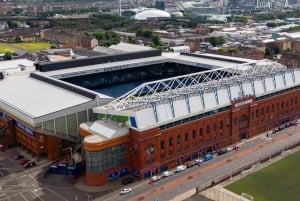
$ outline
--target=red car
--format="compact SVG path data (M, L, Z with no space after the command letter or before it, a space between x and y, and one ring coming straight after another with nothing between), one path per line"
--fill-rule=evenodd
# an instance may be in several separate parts
M23 160L20 160L19 164L22 165L23 165L29 162L31 160L25 159L21 159Z

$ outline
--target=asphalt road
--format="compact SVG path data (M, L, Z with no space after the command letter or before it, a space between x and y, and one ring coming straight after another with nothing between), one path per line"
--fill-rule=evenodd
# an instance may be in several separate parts
M173 175L171 177L165 178L155 183L153 186L149 185L148 180L132 186L133 191L126 195L120 195L115 192L96 200L115 201L121 200L146 201L162 201L179 200L178 196L183 194L190 190L195 189L197 185L201 186L210 183L215 180L216 181L226 175L232 174L236 170L241 169L246 165L265 158L272 159L273 155L275 152L279 153L300 142L300 135L292 134L294 135L287 135L296 132L296 127L293 126L285 129L275 134L272 134L270 138L258 137L247 142L241 143L239 151L233 151L220 156L215 156L214 160L203 163L202 167L195 166L184 171ZM255 152L250 150L256 148ZM213 169L209 168L213 166L215 167Z
M267 157L271 158L273 152L281 152L294 144L300 142L300 135L286 135L296 131L296 127L290 127L272 136L267 140L259 137L241 145L239 151L233 151L220 156L215 156L214 160L203 163L200 167L195 166L184 171L158 181L152 186L148 184L149 180L139 181L129 185L134 191L126 195L119 195L120 190L120 186L116 185L116 189L112 189L114 192L100 191L94 193L82 191L76 188L69 177L61 175L51 175L45 178L43 176L44 169L39 168L26 170L13 159L13 155L5 158L0 152L0 201L92 201L90 200L109 201L127 200L136 201L152 201L154 200L161 201L182 200L177 197L196 188L197 185L201 185L209 183L227 174L227 175L252 161L262 158ZM254 148L259 147L259 151L254 151L243 156L240 155ZM279 141L275 141L284 136L289 136Z

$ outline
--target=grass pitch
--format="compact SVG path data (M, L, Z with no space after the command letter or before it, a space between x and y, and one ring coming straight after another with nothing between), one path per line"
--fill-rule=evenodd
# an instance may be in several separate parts
M37 51L41 50L48 49L51 47L51 44L44 42L23 42L19 43L13 43L13 45L14 47L24 49L26 51Z
M0 45L0 53L10 52L14 52L16 50L13 48L9 47L5 45Z
M227 189L237 194L246 193L254 197L254 201L300 201L300 176L299 172L300 164L300 151L295 153L256 172L249 175L236 182L233 183L225 187Z

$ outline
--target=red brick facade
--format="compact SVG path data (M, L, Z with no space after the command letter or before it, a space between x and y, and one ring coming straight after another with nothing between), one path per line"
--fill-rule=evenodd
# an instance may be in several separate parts
M292 120L296 119L300 113L300 95L299 90L257 101L254 96L249 97L233 101L231 106L228 110L193 121L185 123L163 130L156 128L140 133L133 130L130 131L130 160L131 168L138 170L140 174L140 178L144 178L146 173L154 174L163 169L162 167L172 168L191 159L212 151L231 145L245 138L249 138L278 126Z

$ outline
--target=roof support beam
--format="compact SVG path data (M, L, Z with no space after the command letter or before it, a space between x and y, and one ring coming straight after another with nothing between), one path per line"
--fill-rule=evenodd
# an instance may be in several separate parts
M188 110L189 115L191 112L189 98L189 94L184 94L184 97Z
M219 105L219 100L217 92L217 87L212 87L212 92L213 90L214 94L217 105Z
M203 92L201 89L199 92L201 104L204 110L206 108L205 105Z
M158 121L158 118L156 105L155 102L151 102L151 106L153 110L154 116L157 124Z
M168 98L168 102L172 113L173 118L175 118L175 113L174 108L173 99L172 98Z
M272 79L275 90L277 87L275 78L275 74L274 73L270 76L272 76Z

